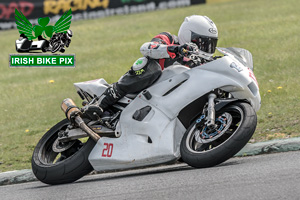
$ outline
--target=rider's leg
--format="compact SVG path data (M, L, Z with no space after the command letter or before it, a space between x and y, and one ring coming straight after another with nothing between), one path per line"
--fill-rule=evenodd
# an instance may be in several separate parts
M133 65L129 71L120 78L118 82L112 84L112 87L109 87L99 99L99 106L104 109L116 103L116 102L127 94L139 92L153 84L157 80L161 74L161 68L159 64L154 60L149 60L144 57L137 60Z

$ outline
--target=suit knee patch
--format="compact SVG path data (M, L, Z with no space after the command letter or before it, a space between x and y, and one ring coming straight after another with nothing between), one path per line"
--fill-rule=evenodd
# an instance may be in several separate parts
M135 75L140 75L144 73L145 71L144 67L147 65L148 61L149 60L145 57L142 57L135 61L132 67L133 70Z
M148 62L148 59L146 57L142 57L135 61L132 67L133 70L136 71L140 70L146 66Z

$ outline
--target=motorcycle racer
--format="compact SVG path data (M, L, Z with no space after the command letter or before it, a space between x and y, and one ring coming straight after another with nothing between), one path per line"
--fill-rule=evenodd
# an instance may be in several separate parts
M50 42L51 48L48 49L53 53L59 51L63 53L65 52L65 47L69 47L69 46L71 42L71 37L73 36L73 32L70 30L69 30L65 33L55 33L51 38L49 42Z
M151 42L142 45L141 50L144 56L136 61L128 72L116 83L109 85L104 78L95 80L73 83L82 101L83 108L78 107L71 98L67 98L62 101L61 108L66 117L48 130L40 140L34 149L31 162L33 171L37 179L44 183L54 185L74 182L93 170L100 171L128 169L174 163L179 160L194 168L204 168L216 166L237 154L248 142L254 134L258 122L256 112L261 108L261 100L258 83L253 72L254 67L252 53L245 49L232 47L217 49L223 56L212 56L215 50L217 41L217 30L211 26L212 22L204 17L200 16L190 28L191 23L183 24L179 31L178 37L164 32L155 37ZM145 84L149 86L137 94L128 94L113 105L106 107L104 111L100 107L109 96L105 94L112 94L112 98L118 98L120 88L126 93L143 88ZM195 24L201 24L203 28L195 29ZM184 22L192 22L193 15ZM208 25L202 25L205 21ZM183 64L192 68L184 67Z
M216 26L212 20L206 16L192 15L193 16L186 17L179 30L178 37L167 32L163 32L157 35L149 42L144 43L139 50L145 56L137 60L133 65L130 70L121 77L118 82L112 84L104 93L100 98L99 96L98 105L104 110L115 103L127 94L137 93L153 84L160 76L163 70L176 62L191 68L213 60L212 54L214 54L218 38L218 31ZM199 60L191 60L187 57L191 51L195 51L196 49L202 58ZM87 108L86 113L89 112L89 108Z

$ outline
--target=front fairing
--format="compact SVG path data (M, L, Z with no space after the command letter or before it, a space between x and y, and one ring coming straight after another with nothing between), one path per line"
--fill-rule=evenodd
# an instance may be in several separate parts
M249 101L255 110L258 111L260 107L260 98L259 89L252 70L242 64L232 56L226 56L200 66L187 70L179 74L175 74L175 75L154 85L147 89L152 94L153 98L147 102L156 106L165 113L168 117L172 118L176 117L181 110L183 108L195 100L213 90L219 88L231 93L235 98ZM238 68L243 69L238 71ZM235 68L230 66L237 66Z
M252 54L251 55L250 51L249 51L245 49L232 47L227 48L223 48L219 47L216 49L221 53L227 56L233 55L235 59L236 59L242 64L246 67L250 68L253 72L254 70Z
M219 48L217 49L226 56L201 66L197 66L197 70L207 71L217 73L211 76L215 76L214 80L220 87L215 87L231 93L234 97L243 100L248 100L256 111L260 110L261 103L261 98L259 92L259 86L256 78L253 71L253 65L252 56L250 52L244 49L236 48ZM218 79L215 78L218 77ZM212 83L214 85L216 84Z

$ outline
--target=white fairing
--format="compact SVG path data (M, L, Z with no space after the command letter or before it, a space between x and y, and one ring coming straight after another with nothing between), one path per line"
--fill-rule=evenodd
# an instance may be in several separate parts
M118 139L112 138L104 138L100 139L92 151L89 157L89 160L95 170L100 171L116 169L122 169L163 163L177 159L180 155L180 141L185 131L185 129L178 120L177 118L172 120L165 116L158 108L153 108L144 120L140 122L131 118L136 109L144 107L148 103L143 100L138 98L134 105L129 105L121 116L120 123L121 125L117 131L121 131L121 135ZM107 149L108 145L112 145L110 149Z
M84 82L74 83L74 85L77 91L82 93L83 91L87 93L92 97L94 97L94 95L100 96L105 91L108 86L108 83L103 79L95 79L97 80L93 80Z
M173 66L166 69L158 81L153 85L147 89L153 97L148 101L144 95L140 94L123 110L116 131L122 135L118 138L101 138L96 145L90 154L89 160L96 171L130 168L158 164L168 162L180 158L180 142L182 137L186 130L177 117L180 111L190 103L214 89L220 88L231 93L236 99L246 100L251 103L255 111L259 111L261 98L260 99L259 88L252 70L242 64L232 55L228 54L226 56L201 66L190 69L182 66ZM151 110L142 121L133 119L134 112L146 106L150 106Z

